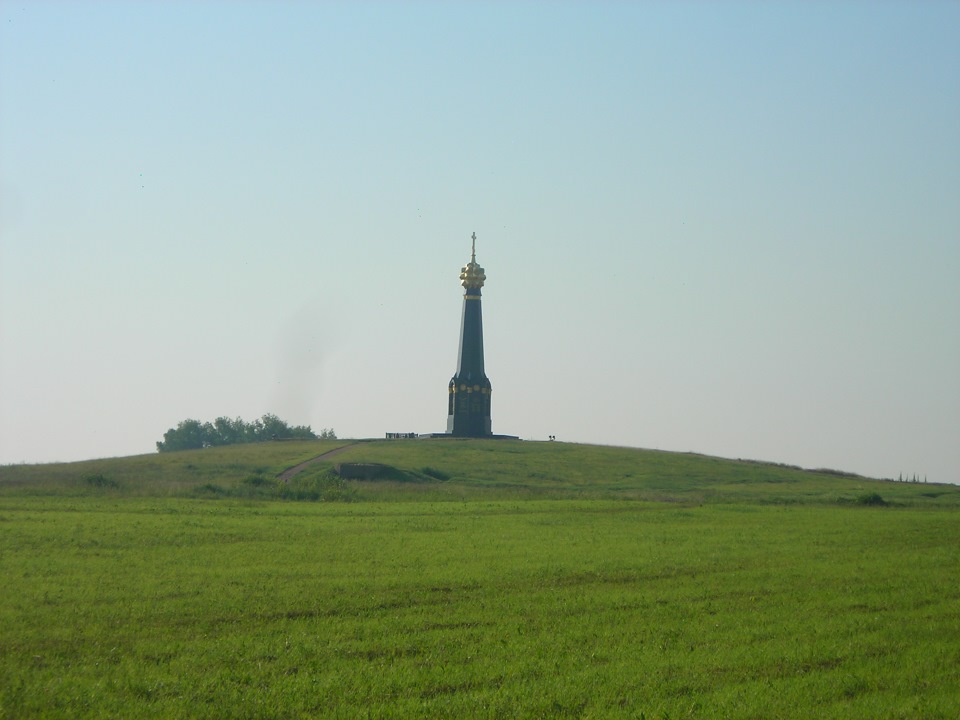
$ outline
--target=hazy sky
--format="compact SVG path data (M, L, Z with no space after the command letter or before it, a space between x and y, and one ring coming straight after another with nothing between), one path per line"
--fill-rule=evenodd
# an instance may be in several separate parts
M840 469L869 475L960 482L960 2L679 3L49 2L0 2L0 463L47 461L145 453L179 420L277 414L291 423L334 428L340 437L381 437L385 431L444 431L448 382L455 370L462 295L458 275L477 232L477 260L487 271L484 301L486 368L493 385L493 430L522 437L648 447Z

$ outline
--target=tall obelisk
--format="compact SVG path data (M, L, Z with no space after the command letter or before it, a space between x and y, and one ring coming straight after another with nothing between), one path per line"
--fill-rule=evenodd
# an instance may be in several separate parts
M461 269L460 280L465 290L463 303L457 371L448 385L448 408L447 433L457 437L491 437L491 384L484 371L483 337L481 305L481 289L486 278L483 268L476 263L476 233L471 235L472 243L471 261Z

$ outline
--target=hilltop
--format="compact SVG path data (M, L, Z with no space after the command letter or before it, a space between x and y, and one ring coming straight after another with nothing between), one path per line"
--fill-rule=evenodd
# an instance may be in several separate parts
M76 462L0 467L0 494L59 495L111 494L147 497L227 497L338 500L593 499L627 499L659 502L846 503L960 506L960 488L952 485L906 483L872 479L834 470L809 470L775 463L712 457L698 454L568 443L497 440L436 439L428 440L336 440L271 442ZM335 470L341 465L379 465L375 480L340 479ZM278 479L283 472L317 458L288 480Z

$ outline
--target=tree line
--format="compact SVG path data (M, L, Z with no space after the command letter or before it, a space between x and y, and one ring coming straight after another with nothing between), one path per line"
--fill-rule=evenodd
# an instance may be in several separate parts
M309 425L292 427L275 415L266 413L264 416L249 423L240 418L232 419L225 417L219 417L211 423L190 419L179 422L177 426L164 433L163 440L156 443L158 452L165 452L275 440L294 440L337 439L333 429L324 429L318 434L314 433Z

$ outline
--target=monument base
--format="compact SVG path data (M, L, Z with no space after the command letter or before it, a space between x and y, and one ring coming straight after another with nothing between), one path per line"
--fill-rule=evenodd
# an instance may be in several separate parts
M420 434L418 438L425 439L455 439L478 440L485 440L489 439L496 440L520 440L519 436L506 435L500 434L495 434L479 437L472 437L456 436L450 433L431 433L427 434Z

